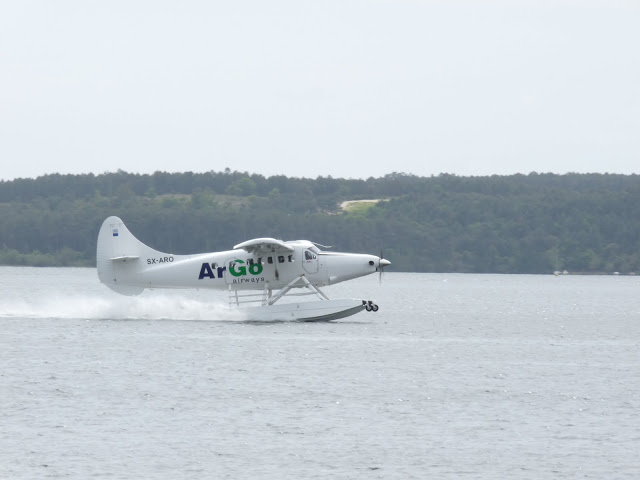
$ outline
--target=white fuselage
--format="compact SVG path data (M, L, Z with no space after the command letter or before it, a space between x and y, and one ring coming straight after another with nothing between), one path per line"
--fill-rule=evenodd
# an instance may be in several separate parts
M318 251L310 242L287 242L295 248L292 253L251 254L243 250L233 250L193 255L152 255L114 265L118 283L148 288L197 288L228 289L230 285L235 289L264 289L267 283L269 288L277 289L286 285L293 279L303 275L315 286L324 286L374 273L380 261L378 257L370 255L327 252Z

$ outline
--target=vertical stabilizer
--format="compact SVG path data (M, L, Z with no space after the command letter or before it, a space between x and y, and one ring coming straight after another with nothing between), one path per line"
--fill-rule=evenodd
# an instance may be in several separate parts
M141 274L143 267L141 257L160 256L164 254L150 248L134 237L119 217L111 216L104 221L100 230L97 243L97 270L100 281L116 292L126 295L137 295L145 289Z

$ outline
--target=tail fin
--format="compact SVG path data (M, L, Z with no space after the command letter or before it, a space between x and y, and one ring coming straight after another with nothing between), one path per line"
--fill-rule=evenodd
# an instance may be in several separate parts
M134 237L119 217L111 216L104 221L98 234L97 247L97 268L99 280L113 290L124 295L138 295L146 288L140 282L140 273L143 268L141 257L153 257L166 255L147 246Z

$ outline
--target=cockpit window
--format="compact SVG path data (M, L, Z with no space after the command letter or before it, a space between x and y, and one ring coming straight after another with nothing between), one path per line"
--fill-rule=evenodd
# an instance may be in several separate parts
M305 251L305 260L312 260L317 258L315 253L313 253L310 249Z

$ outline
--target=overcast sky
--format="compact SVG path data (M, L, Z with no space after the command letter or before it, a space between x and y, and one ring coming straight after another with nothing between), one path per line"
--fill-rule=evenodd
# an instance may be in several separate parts
M0 180L51 173L100 173L122 169L129 172L237 170L272 176L369 178L391 173L481 175L539 172L585 172L640 173L640 2L607 0L497 1L360 0L316 1L291 0L67 1L0 0Z

